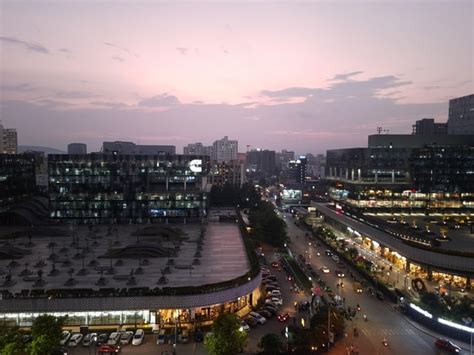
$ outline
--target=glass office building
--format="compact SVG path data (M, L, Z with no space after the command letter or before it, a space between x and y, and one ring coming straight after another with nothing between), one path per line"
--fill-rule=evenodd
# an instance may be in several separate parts
M93 153L84 155L49 155L48 165L50 214L51 218L62 220L73 220L78 223L150 223L168 221L185 221L200 218L206 214L207 200L206 190L208 167L208 157L176 155L126 155Z

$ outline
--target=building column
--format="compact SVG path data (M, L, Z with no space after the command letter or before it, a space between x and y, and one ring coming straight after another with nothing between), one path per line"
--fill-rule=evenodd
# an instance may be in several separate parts
M391 177L391 182L394 183L395 181L395 172L396 171L392 170Z
M429 267L427 269L427 275L428 273L427 279L428 281L432 281L432 269L433 268Z
M168 177L167 175L165 180L166 186L166 191L170 190L169 189L169 186Z
M375 172L375 181L377 184L378 180L378 172Z
M354 181L355 177L355 169L351 169L351 180Z
M345 179L348 180L349 176L349 168L346 168L345 171Z

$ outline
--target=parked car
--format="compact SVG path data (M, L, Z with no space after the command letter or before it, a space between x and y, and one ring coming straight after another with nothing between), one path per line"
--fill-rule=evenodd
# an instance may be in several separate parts
M251 327L255 327L258 323L257 319L249 315L247 315L244 319L249 326Z
M452 353L459 353L461 350L461 348L455 344L448 340L444 339L437 339L435 342L436 347L448 351Z
M63 331L62 333L62 337L60 341L60 344L63 345L67 344L68 341L71 335L71 332L67 331Z
M120 344L125 345L129 344L131 342L133 335L133 331L126 331L121 334L120 343Z
M157 340L157 344L165 344L167 340L167 336L166 331L165 329L160 329Z
M133 345L138 345L142 344L142 343L144 339L144 330L142 329L137 329L133 337L132 344Z
M326 273L330 273L330 269L328 267L324 266L321 268L321 270L322 272L328 274Z
M115 354L120 352L120 346L105 344L106 345L101 345L98 350L98 355Z
M92 345L97 339L97 333L87 333L84 337L82 341L82 346L83 346L87 347Z
M262 309L269 312L273 315L276 315L278 311L276 307L275 307L270 304L266 304Z
M263 279L267 280L271 280L276 282L277 280L276 276L272 275L270 275L265 278Z
M258 313L267 319L271 318L273 315L274 314L266 310L262 309L257 312Z
M275 297L270 297L265 300L265 303L274 304L272 305L279 306L283 304L283 300L281 298Z
M204 334L202 330L198 328L198 329L195 330L193 336L195 342L203 342L204 338Z
M120 332L112 332L109 336L107 343L109 345L116 345L118 344L120 340L121 334Z
M337 255L333 255L332 258L335 262L339 262L339 257Z
M267 323L266 322L266 318L256 312L252 311L248 314L251 316L255 318L256 320L257 318L258 323L263 324Z
M271 285L266 285L265 287L265 291L268 293L274 290L279 290L279 288Z
M279 314L277 318L279 322L285 322L290 318L289 313L284 313L286 314Z
M281 291L276 289L275 290L269 291L267 293L268 296L281 296Z
M247 332L251 331L250 330L250 327L248 323L247 325L247 322L243 320L240 321L241 327L241 329Z
M71 347L76 347L81 341L83 337L83 334L79 333L73 333L70 337L68 342L68 346Z
M108 340L108 334L104 333L100 333L102 334L99 334L96 340L96 345L99 346L106 344Z

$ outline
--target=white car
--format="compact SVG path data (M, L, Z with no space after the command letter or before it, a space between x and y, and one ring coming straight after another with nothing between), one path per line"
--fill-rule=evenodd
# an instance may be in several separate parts
M257 313L252 311L252 312L249 313L249 315L255 318L258 322L258 323L263 324L267 323L266 322L266 318L261 315Z
M275 306L279 306L283 304L283 300L281 298L275 297L270 297L272 298L267 298L265 301L266 304L270 304Z
M275 290L268 291L267 294L269 296L276 296L280 297L281 295L281 291L277 289L273 289Z
M62 345L65 345L68 341L71 335L71 332L67 331L63 331L62 333L62 337L60 341L61 346Z
M117 345L119 342L121 337L121 333L119 332L112 332L109 337L107 343L109 345Z
M324 266L321 268L321 271L324 273L330 273L330 269Z
M86 347L89 346L94 343L97 339L97 333L89 333L85 335L82 341L82 345Z
M241 326L241 330L248 332L250 331L250 326L243 320L240 322Z
M83 337L84 336L80 333L73 333L69 339L68 344L69 347L76 347L81 341Z
M134 336L133 335L132 345L138 345L142 344L142 343L144 339L144 330L142 329L137 329Z
M133 331L126 331L121 334L120 342L122 345L126 345L129 344L133 336Z

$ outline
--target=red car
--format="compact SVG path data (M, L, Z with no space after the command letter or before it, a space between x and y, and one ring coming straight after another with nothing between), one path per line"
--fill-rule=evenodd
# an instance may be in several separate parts
M459 353L461 350L461 348L450 341L443 339L437 339L435 343L436 347L446 350L452 353Z
M284 313L286 314L279 314L278 317L277 316L279 322L286 322L288 320L290 316L289 317L289 313Z
M103 345L99 347L98 352L99 355L112 354L116 354L120 352L120 346L110 345Z

